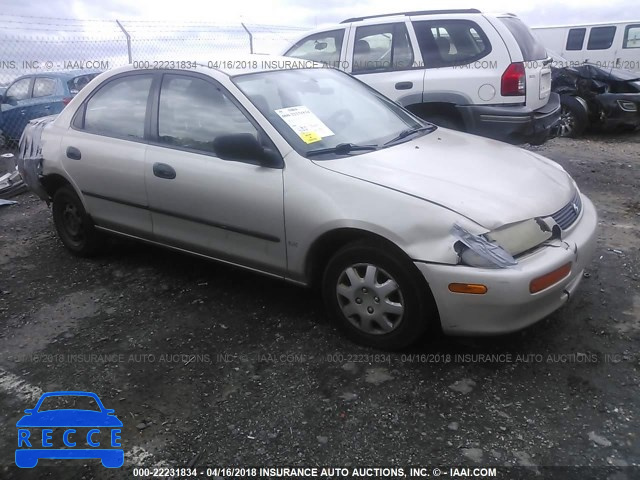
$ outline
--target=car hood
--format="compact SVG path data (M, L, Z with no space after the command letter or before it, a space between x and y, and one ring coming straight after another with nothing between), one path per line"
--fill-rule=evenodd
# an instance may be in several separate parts
M568 203L575 193L574 183L567 173L556 163L527 151L504 143L446 129L439 128L434 132L396 146L361 155L328 160L315 160L315 164L333 171L417 197L452 210L472 220L488 229L493 229L506 224L552 214Z
M16 424L17 427L121 427L123 424L117 417L96 411L56 410L51 410L23 416Z

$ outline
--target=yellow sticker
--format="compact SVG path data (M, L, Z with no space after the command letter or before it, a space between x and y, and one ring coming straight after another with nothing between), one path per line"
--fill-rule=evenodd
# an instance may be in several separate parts
M299 133L300 136L303 141L308 144L320 141L323 139L317 133L310 131L306 131L308 132L303 132Z

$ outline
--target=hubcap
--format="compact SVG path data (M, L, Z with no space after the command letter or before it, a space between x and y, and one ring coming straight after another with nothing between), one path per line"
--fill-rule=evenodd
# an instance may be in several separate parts
M64 207L62 216L65 229L73 241L77 242L82 240L83 236L82 229L82 218L78 210L75 205L68 203Z
M363 263L350 266L343 271L339 277L336 289L338 303L344 315L351 324L362 331L369 334L386 334L397 328L402 320L404 312L404 300L399 285L386 271L372 264Z

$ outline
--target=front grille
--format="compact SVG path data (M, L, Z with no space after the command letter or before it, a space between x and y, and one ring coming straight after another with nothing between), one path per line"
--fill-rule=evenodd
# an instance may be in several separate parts
M582 209L582 204L580 194L577 190L576 194L570 202L558 211L551 215L555 222L559 225L562 230L568 229L577 219Z

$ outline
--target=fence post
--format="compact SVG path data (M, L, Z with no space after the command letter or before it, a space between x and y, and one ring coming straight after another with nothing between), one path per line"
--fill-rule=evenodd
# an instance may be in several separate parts
M241 24L244 29L247 33L249 37L249 39L250 53L253 54L253 35L245 25L242 21Z
M132 64L131 42L131 38L129 34L125 29L121 23L116 19L117 24L125 35L126 36L128 55L128 64Z

